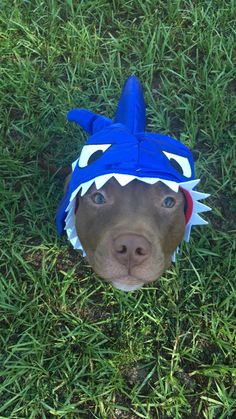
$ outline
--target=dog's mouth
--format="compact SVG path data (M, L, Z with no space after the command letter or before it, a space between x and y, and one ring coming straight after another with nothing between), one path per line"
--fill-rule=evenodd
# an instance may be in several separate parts
M131 275L126 275L128 276L123 276L119 278L111 279L107 282L111 282L114 287L120 290L125 291L134 291L142 287L146 282L142 280Z
M113 286L119 290L124 291L135 291L142 287L142 286L146 284L140 280L137 280L137 279L130 276L129 277L114 279L116 280L108 281L111 282Z

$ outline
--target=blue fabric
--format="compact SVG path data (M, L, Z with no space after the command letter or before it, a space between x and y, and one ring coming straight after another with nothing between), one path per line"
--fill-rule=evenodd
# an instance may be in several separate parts
M143 132L145 129L146 123L146 119L145 104L143 94L142 87L139 81L135 76L130 76L126 82L122 91L120 99L117 107L116 114L114 120L115 124L117 122L121 123L127 127L132 133Z
M147 177L158 178L173 181L178 183L185 182L195 179L194 174L194 164L191 152L188 148L177 140L165 135L153 133L145 132L145 106L141 86L139 80L134 76L130 76L126 82L121 95L114 121L84 109L77 109L71 110L68 114L68 120L76 122L91 135L82 150L79 160L74 169L66 192L58 208L56 216L56 225L58 233L62 235L64 228L64 222L66 215L66 209L69 203L71 195L80 185L101 175L112 173L127 174L139 177ZM94 146L93 161L91 155L87 165L81 167L82 154L86 154L89 150L88 146ZM99 150L99 146L105 145L110 145L105 151Z

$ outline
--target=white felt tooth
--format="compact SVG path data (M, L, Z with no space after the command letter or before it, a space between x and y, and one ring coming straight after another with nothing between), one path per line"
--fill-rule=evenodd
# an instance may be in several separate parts
M74 248L83 252L83 257L85 252L84 251L81 243L78 236L77 237L77 241Z
M176 182L165 180L160 179L161 183L162 182L171 189L175 192L178 192L179 188L179 184Z
M74 197L75 198L79 191L81 187L81 185L79 186L75 189L71 195L70 200L70 202L73 201Z
M82 187L81 194L81 198L84 194L85 196L85 194L94 182L94 179L91 180L86 182L79 186Z
M69 211L67 215L65 220L66 224L66 226L67 224L69 228L71 223L72 222L74 221L74 211Z
M74 227L71 232L70 232L68 236L69 240L73 240L73 239L78 237L77 234L76 230Z
M77 238L77 233L75 228L72 229L68 230L67 229L68 238L70 241L74 239L76 236Z
M198 200L196 201L208 198L210 195L211 194L201 193L203 192L192 191L191 194L193 199Z
M154 184L158 182L159 181L161 180L159 178L155 178L141 177L137 177L136 179L144 182L150 184Z
M179 251L179 247L178 246L172 255L171 260L173 261L171 262L176 262L176 258Z
M70 240L70 241L72 244L75 249L78 244L78 239L79 238L75 237L71 239Z
M66 230L67 236L69 240L73 238L73 234L74 228L70 229L68 229Z
M75 160L72 164L72 170L73 172L78 162L79 158Z
M74 206L74 201L72 201L72 205L69 212L68 213L65 220L65 226L64 228L66 231L68 239L72 245L74 249L84 252L75 227L75 223Z
M72 207L70 207L69 209L68 207L68 211L66 208L67 213L66 220L70 218L73 214Z
M72 233L73 228L71 228L67 229L65 225L65 228L64 229L66 230L68 238L69 238L69 237Z
M113 174L106 174L108 175L103 175L96 178L95 177L95 181L96 189L100 189L105 183L113 177Z
M70 229L74 226L75 220L76 219L72 216L67 218L66 219L66 229Z
M83 251L82 245L81 244L78 238L77 237L77 241L74 247L74 249Z
M188 242L189 242L191 232L192 224L188 224L185 229L184 238L185 241Z
M75 230L70 236L69 239L71 241L75 239L73 238L78 238L77 233Z
M115 179L119 182L121 186L125 186L126 185L136 178L135 176L124 174L114 174Z
M74 226L68 229L67 228L67 232L68 236L72 236L73 233L75 229L75 225L72 225Z
M210 207L206 205L196 201L194 204L194 210L196 213L200 213L208 211L211 211L211 208Z
M79 239L75 228L69 230L67 230L67 233L68 239L71 243L74 249L83 251L83 248Z
M200 179L198 179L194 180L185 182L181 182L180 185L181 186L185 189L190 190L188 191L192 191L192 190L200 181Z
M65 211L68 212L69 212L74 205L74 202L72 201L70 202L69 203Z
M66 222L68 219L68 222L71 218L72 217L74 216L74 204L69 210L66 217Z
M197 214L194 214L191 219L191 224L194 225L205 225L209 223L206 221L201 217Z

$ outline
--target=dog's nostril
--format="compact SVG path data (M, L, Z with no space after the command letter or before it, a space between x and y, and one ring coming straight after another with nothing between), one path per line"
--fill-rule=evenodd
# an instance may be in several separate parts
M123 234L114 239L112 246L113 253L116 259L121 263L127 266L133 266L138 265L142 263L147 259L148 259L151 254L151 245L146 238L140 235L136 234Z
M143 248L139 247L135 250L135 253L139 256L144 256L146 254Z
M122 245L118 250L117 248L117 252L121 254L126 254L127 252L127 247L124 245Z

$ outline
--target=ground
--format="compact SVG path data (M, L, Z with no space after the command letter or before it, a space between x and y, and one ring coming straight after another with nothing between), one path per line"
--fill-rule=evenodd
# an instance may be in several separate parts
M1 2L0 29L1 92L0 185L1 218L0 251L0 418L99 418L104 419L163 418L232 418L236 416L235 321L235 300L236 256L235 229L236 218L235 59L234 51L236 6L234 1L154 0L132 2L127 0L61 1L5 1ZM213 208L212 213L204 215L210 225L195 228L189 245L183 244L176 264L157 282L134 293L123 293L102 282L66 240L57 236L54 224L55 211L62 194L64 176L53 175L38 164L41 159L59 168L65 167L77 158L86 137L79 128L66 122L66 112L73 107L84 107L112 118L123 81L134 72L142 82L148 107L148 129L177 137L193 150L197 175L201 180L199 190L212 194L207 203Z

